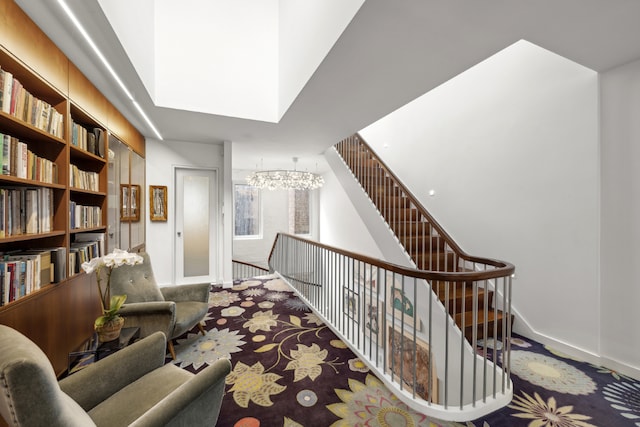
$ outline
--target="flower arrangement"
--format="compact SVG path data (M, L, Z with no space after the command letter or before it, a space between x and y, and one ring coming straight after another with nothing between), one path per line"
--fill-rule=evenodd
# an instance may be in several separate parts
M132 253L119 249L114 249L114 251L101 257L92 258L89 262L84 262L81 266L84 271L88 274L95 272L102 310L103 314L96 319L94 326L96 330L106 326L118 322L122 326L123 320L118 313L120 309L126 300L126 295L111 295L110 280L112 269L124 265L133 265L142 263L143 259L140 255ZM106 286L103 288L101 284L103 276L103 269L106 273Z

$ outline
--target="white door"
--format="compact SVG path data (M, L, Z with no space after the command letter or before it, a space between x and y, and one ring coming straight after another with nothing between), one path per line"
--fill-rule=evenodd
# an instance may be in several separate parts
M218 214L218 187L217 170L209 169L175 168L175 251L174 283L178 284L212 282L216 281L218 273L218 229L219 225Z

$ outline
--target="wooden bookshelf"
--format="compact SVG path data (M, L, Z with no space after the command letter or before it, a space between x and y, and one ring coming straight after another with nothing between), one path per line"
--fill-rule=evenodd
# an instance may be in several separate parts
M63 132L58 136L9 113L0 111L0 133L9 135L25 143L31 153L55 165L57 178L53 183L4 174L0 175L0 188L25 189L47 189L47 194L52 194L51 207L51 229L45 232L13 234L0 237L0 252L4 252L38 248L63 247L68 255L77 233L86 231L106 233L108 205L107 189L108 149L109 136L114 135L144 158L144 138L90 82L12 0L0 0L0 68L11 73L33 97L50 105L63 116ZM93 321L101 313L95 279L83 273L72 275L67 271L64 280L47 285L0 307L0 322L21 331L42 348L51 361L57 374L63 373L67 367L69 353L77 349L93 333ZM74 204L101 209L99 224L91 224L73 229L70 224L70 207ZM76 123L91 132L98 128L103 135L102 150L96 149L74 143L72 123ZM100 184L92 189L70 186L72 166L95 176Z

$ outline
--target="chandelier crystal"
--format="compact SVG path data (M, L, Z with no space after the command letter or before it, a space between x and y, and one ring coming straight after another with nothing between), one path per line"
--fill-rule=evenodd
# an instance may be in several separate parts
M294 170L266 170L253 172L247 178L247 182L252 186L259 188L272 190L281 189L310 190L318 188L324 184L324 180L322 176L310 172L302 171L298 171ZM294 165L298 159L294 157Z

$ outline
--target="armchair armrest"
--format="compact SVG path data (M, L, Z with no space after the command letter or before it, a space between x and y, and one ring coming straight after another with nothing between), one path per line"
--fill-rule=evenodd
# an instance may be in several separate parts
M164 365L166 350L166 338L163 333L157 332L144 339L130 345L111 356L90 365L75 374L63 379L59 383L61 389L80 405L87 412L119 390L152 371Z
M166 300L179 302L188 301L194 301L208 303L209 299L209 295L211 287L211 283L202 283L200 284L194 284L160 287L160 290Z
M171 301L154 301L150 302L132 303L122 305L119 313L125 320L124 327L140 327L140 337L146 337L157 331L163 332L167 336L171 336L175 323L175 302Z
M169 395L148 410L145 414L130 425L137 427L153 427L163 425L184 425L215 425L221 408L225 385L225 379L231 370L231 362L227 359L219 359L176 389Z

